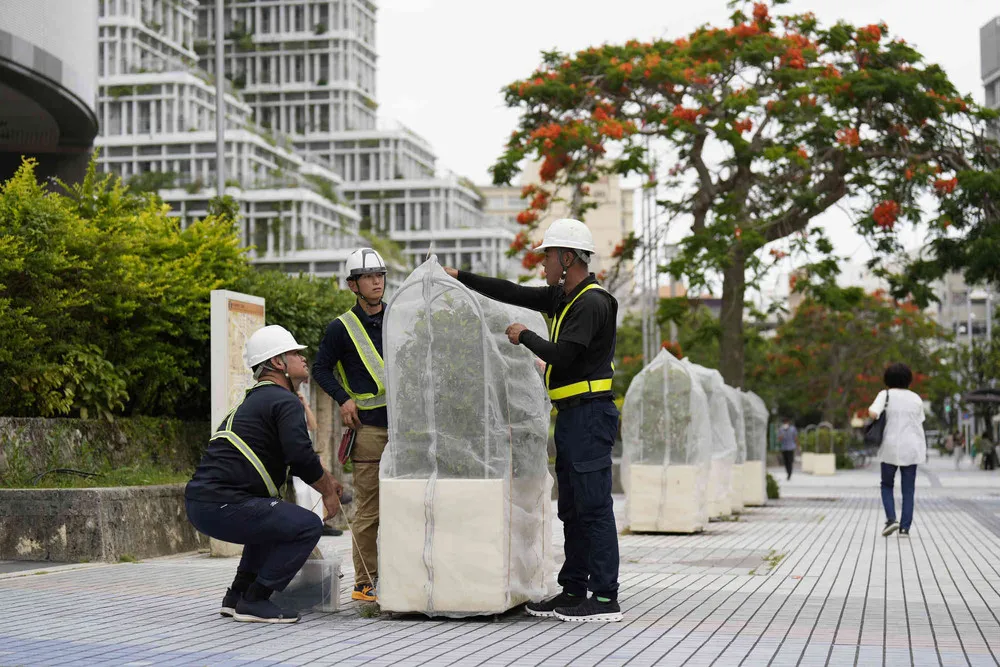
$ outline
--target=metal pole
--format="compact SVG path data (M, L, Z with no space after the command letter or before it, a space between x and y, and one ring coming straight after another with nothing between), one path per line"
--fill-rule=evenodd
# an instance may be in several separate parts
M992 342L992 316L993 312L992 303L992 293L991 288L988 288L986 298L986 340L988 344Z
M651 361L656 355L660 346L660 331L657 321L657 307L659 299L659 289L657 270L657 223L656 184L650 190L650 217L649 231L650 243L648 261L651 290L649 297L649 328L651 333L649 357ZM654 183L658 161L654 158L652 164Z
M648 288L646 254L648 250L648 189L642 188L642 202L640 218L640 237L641 243L640 248L641 254L639 258L640 292L640 309L641 319L643 368L649 363L648 350L649 331L648 324L648 296L646 292ZM648 153L648 138L647 140L647 155Z
M225 180L225 143L224 138L225 124L224 45L224 0L216 0L215 50L216 104L216 168L217 172L216 193L221 198L224 194Z

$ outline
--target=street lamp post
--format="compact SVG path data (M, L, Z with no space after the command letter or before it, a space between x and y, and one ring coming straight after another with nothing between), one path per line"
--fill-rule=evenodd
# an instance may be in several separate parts
M217 173L216 194L220 198L224 195L225 177L225 143L224 139L225 125L224 46L224 0L216 0L215 50L216 104L216 169Z

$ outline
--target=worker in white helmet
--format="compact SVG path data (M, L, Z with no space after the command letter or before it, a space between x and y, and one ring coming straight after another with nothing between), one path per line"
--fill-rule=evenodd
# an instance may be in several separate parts
M599 285L588 267L595 248L590 230L579 220L563 219L554 221L544 234L543 242L537 249L545 253L543 264L548 287L530 287L447 268L448 274L485 296L547 314L552 319L549 341L519 323L512 323L505 331L511 343L525 345L546 363L545 381L551 401L558 411L555 428L558 515L565 527L565 562L557 578L563 592L550 599L527 604L527 614L579 622L619 621L623 618L617 601L619 558L617 534L612 507L612 450L618 426L619 415L611 394L616 336L617 300Z
M355 584L351 599L362 601L376 601L375 580L377 573L377 539L379 520L379 463L388 438L384 363L382 353L382 326L384 307L386 264L378 252L370 248L361 248L351 253L346 262L346 282L357 298L353 308L335 318L328 326L313 366L313 378L338 403L343 424L356 432L351 455L356 513L352 525Z
M319 490L327 517L339 511L342 487L319 462L307 430L304 408L297 394L298 386L309 378L308 364L292 334L279 325L269 325L258 330L248 338L243 356L256 382L228 414L211 437L206 452L185 491L188 518L199 532L220 540L244 545L242 557L234 580L224 597L220 613L243 622L292 623L300 619L296 610L281 609L269 599L273 591L283 591L319 542L323 524L314 512L282 500L279 493L289 472Z

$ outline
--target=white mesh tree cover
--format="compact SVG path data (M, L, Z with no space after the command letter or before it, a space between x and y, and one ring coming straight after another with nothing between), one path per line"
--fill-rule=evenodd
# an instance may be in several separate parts
M768 437L767 432L769 413L765 403L759 396L752 392L741 392L746 436L746 459L744 463L744 483L743 496L745 505L758 506L765 504L767 498L766 491L766 464Z
M720 373L714 369L709 369L685 359L681 361L688 366L699 380L708 400L712 434L710 446L711 456L708 491L708 512L710 518L727 515L732 511L732 502L731 495L733 468L736 459L737 445L736 437L729 414L729 410L724 388L725 384Z
M521 322L540 335L547 334L542 315L487 299L448 276L433 257L411 274L388 304L383 331L389 425L389 439L380 468L379 603L384 610L450 616L498 613L531 599L537 600L551 594L554 563L551 542L551 479L546 462L550 405L536 358L526 347L509 344L504 332L509 323Z
M743 491L743 485L744 463L746 459L746 434L741 391L728 385L724 385L724 393L726 398L729 415L736 438L737 445L736 456L733 467L730 499L732 511L740 511L744 508Z
M661 350L655 359L632 380L623 404L623 479L626 495L626 513L630 529L636 531L693 533L703 529L708 522L707 491L712 436L707 399L698 379L693 376L691 370L665 350Z

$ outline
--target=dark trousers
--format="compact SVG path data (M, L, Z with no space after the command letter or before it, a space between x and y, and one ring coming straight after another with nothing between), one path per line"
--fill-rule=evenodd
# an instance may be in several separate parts
M881 465L881 494L887 521L896 521L893 491L895 474L898 467L900 472L902 499L902 513L900 521L900 529L909 530L912 521L914 502L914 494L917 465L899 466L883 463Z
M555 424L556 468L558 487L558 515L564 526L565 546L565 561L558 576L558 581L565 592L585 597L587 589L601 597L617 600L619 560L618 539L612 500L612 450L618 426L619 412L610 398L581 402L573 407L559 410Z
M322 522L316 514L296 505L272 498L254 498L233 504L186 500L188 518L197 530L206 535L223 541L245 545L238 571L256 573L257 583L277 591L282 591L303 565L318 542L322 532Z
M795 450L782 450L781 453L784 465L789 480L792 474L795 455Z

